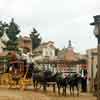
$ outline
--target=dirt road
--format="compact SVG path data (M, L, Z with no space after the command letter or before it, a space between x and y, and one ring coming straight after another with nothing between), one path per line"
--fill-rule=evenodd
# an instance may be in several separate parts
M22 91L14 89L8 89L0 88L0 100L96 100L96 98L92 96L92 95L88 93L89 94L83 94L81 93L79 97L76 96L72 97L68 95L66 97L62 96L58 96L56 93L50 92L46 92L45 94L42 90L34 91L36 90L32 91L34 90L28 91L29 90L25 91Z

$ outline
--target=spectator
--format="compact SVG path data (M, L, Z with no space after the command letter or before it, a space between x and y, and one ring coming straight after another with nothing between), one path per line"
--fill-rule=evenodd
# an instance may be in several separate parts
M87 69L84 67L82 67L81 71L80 69L81 79L81 86L82 92L87 92Z

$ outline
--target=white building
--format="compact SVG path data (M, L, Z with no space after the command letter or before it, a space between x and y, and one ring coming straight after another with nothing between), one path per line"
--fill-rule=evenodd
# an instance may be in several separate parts
M3 52L3 49L7 47L6 46L4 43L7 43L5 42L9 41L9 39L6 33L4 32L2 36L0 38L0 52Z
M36 61L51 60L54 60L56 58L55 53L56 47L55 49L54 42L50 41L43 43L37 48L33 51L33 59L34 63ZM50 64L45 64L44 67L45 65L45 69L50 68L51 68Z
M6 56L8 52L3 50L5 49L3 48L6 48L6 45L3 43L7 43L9 39L6 33L4 31L4 33L0 38L0 61L1 59L0 64L0 73L4 73L5 71L6 65L5 61L7 60L4 60L5 55Z
M54 59L55 55L55 49L56 49L54 45L54 42L50 41L43 43L37 48L33 51L34 60L37 59L35 60L40 60L45 58Z

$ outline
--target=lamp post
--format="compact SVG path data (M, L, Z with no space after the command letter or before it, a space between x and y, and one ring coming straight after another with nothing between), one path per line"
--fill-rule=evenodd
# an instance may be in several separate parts
M89 91L94 92L94 85L93 72L93 67L94 63L93 65L94 59L93 53L91 53L92 57L91 58L91 90Z
M100 100L100 15L96 15L95 17L94 15L94 22L92 23L90 23L90 25L94 25L95 26L94 31L94 33L96 37L98 42L97 49L97 66L98 64L97 71L97 80L96 78L97 84L97 100Z
M96 52L91 52L91 86L90 91L94 93L95 92L94 89L94 67L93 69L94 65L94 57L98 55L97 54Z

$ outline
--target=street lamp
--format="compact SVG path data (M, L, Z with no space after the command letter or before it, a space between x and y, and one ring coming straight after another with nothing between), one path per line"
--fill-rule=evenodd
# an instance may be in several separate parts
M94 89L94 67L93 69L94 65L94 57L98 55L97 54L96 52L91 52L91 86L90 90L91 92L95 92Z
M95 17L94 15L94 22L92 23L90 23L90 25L94 25L95 26L94 31L94 33L96 37L98 42L97 53L97 66L98 64L97 71L97 80L96 78L97 82L97 100L100 100L100 15L96 15Z

